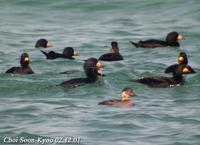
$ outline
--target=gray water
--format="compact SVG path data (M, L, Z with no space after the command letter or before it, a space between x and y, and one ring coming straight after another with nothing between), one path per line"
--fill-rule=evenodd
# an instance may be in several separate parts
M63 0L56 1L44 0L40 1L32 0L0 0L0 98L0 143L4 144L5 137L10 137L13 139L24 137L28 139L37 139L41 137L45 139L60 137L64 139L68 137L81 138L80 144L87 145L200 145L200 95L199 90L200 76L199 72L200 64L200 40L200 0L100 0L75 0L71 1ZM84 60L90 57L97 57L109 51L111 41L118 41L121 53L126 60L118 62L102 62L105 66L102 71L107 75L95 83L68 90L66 91L59 87L50 87L72 78L85 76L82 67ZM143 85L128 81L132 78L136 78L147 76L166 75L163 72L166 67L177 62L177 56L182 51L186 52L189 57L189 65L193 67L197 73L192 75L187 76L185 85L173 88L149 88ZM136 48L129 43L129 40L137 41L152 38L165 39L166 34L171 31L176 31L184 35L185 39L180 42L182 47L181 49L167 47L167 48L150 49ZM64 47L71 46L81 54L74 60L67 60L63 59L51 60L46 60L44 56L39 50L34 48L35 41L40 38L46 38L53 44L53 48L47 49L55 51L61 52ZM131 108L125 108L105 106L97 106L98 102L107 99L119 99L121 90L126 86L132 87L135 91L137 95L133 100L135 105ZM29 53L31 60L30 64L35 73L32 75L10 75L3 73L11 67L19 65L18 59L23 52ZM79 69L79 72L68 75L63 75L58 73L71 69Z

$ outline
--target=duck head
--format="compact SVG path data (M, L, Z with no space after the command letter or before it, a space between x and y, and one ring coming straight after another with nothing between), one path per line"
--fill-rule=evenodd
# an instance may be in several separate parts
M118 43L116 41L112 41L111 44L112 49L111 47L111 53L118 53L119 52Z
M186 66L181 67L181 70L182 74L190 74L197 73L188 65Z
M185 52L181 52L178 57L178 63L180 64L187 65L188 64L188 60L187 55Z
M97 76L104 76L104 75L100 70L101 67L102 69L103 65L103 64L99 62L96 58L90 58L86 60L85 61L84 66L84 70L87 77L89 78L94 77L92 78L97 78Z
M183 40L183 35L180 34L174 31L175 32L172 32L168 33L167 38L166 36L166 41L170 44L172 44L178 42L178 40Z
M47 48L52 47L52 45L48 40L44 39L41 39L37 40L37 41L35 45L35 48L44 47L42 48Z
M181 78L183 74L190 74L197 73L188 65L184 65L186 66L180 66L176 68L178 69L173 70L173 71L172 74L173 72L173 77L180 77L181 75Z
M22 67L28 66L30 61L30 58L28 54L27 53L23 53L20 58L20 63Z
M65 49L64 47L63 54L63 55L67 57L78 56L78 53L75 51L74 50L72 47L66 47Z
M126 101L132 99L129 97L131 97L135 96L135 92L133 91L134 90L129 87L125 87L122 91L121 95L122 101Z

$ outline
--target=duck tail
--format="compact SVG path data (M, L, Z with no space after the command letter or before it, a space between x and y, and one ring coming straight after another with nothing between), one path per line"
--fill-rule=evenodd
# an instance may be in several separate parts
M44 51L40 50L47 58L48 55L49 54Z
M98 103L98 105L108 105L110 104L106 101L101 101L103 102Z
M132 41L129 42L136 47L138 47L138 44Z

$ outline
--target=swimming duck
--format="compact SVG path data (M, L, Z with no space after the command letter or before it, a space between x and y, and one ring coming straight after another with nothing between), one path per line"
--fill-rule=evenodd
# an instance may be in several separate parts
M174 77L167 77L161 76L149 77L137 79L133 80L133 81L144 84L150 87L163 88L169 87L173 87L175 86L184 84L185 78L184 80L183 74L190 74L195 73L193 69L189 66L188 65L186 66L180 66L178 67L174 70L172 70L173 76Z
M39 47L47 48L52 47L52 45L48 40L44 39L41 39L37 40L37 41L35 45L35 48L41 48Z
M33 74L34 73L29 65L30 59L29 55L27 53L23 53L21 56L20 61L21 67L13 67L6 71L6 73L21 74Z
M183 36L180 34L176 32L172 32L168 33L168 34L166 38L166 41L161 40L151 39L143 41L140 41L136 43L137 42L129 41L136 47L150 48L163 47L171 46L174 47L180 47L180 45L178 41L179 40L183 40Z
M112 49L111 47L111 53L108 53L103 55L99 57L99 60L106 61L118 61L123 60L123 58L119 52L119 50L118 43L114 41L110 43L112 44L111 45Z
M177 67L182 66L186 66L188 63L188 58L186 53L185 52L181 52L178 57L178 64L174 64L170 66L167 68L166 67L165 73L169 73L174 72L172 71L177 69ZM193 72L195 73L194 69Z
M104 67L103 66L103 64L102 64L95 58L90 58L86 60L83 66L86 76L86 78L77 78L66 81L60 84L59 86L63 86L62 87L67 89L69 88L72 88L77 87L82 85L96 82L98 78L98 76L105 76L104 74L100 72L100 68Z
M57 53L53 51L48 52L48 53L41 50L41 52L45 55L47 59L55 59L60 58L75 59L71 56L78 56L78 53L75 51L74 50L72 47L68 47L64 48L62 55L61 53Z
M122 91L121 95L121 99L119 100L106 100L99 103L97 104L100 105L109 105L114 106L125 107L129 107L133 106L133 103L131 97L135 96L135 94L133 90L129 87L125 87Z

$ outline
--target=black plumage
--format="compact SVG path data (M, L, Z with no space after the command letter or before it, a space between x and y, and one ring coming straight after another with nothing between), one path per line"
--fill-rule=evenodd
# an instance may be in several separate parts
M150 77L142 78L138 79L134 79L133 81L144 84L150 87L162 88L171 87L184 84L185 80L183 76L183 74L190 74L195 73L193 69L189 66L177 66L179 67L175 67L177 68L172 70L173 76L171 77L160 76Z
M60 84L61 87L62 85L62 87L67 89L70 88L77 87L85 84L92 83L96 82L98 78L98 76L104 76L103 74L99 72L99 69L104 66L98 62L99 61L95 58L90 58L86 60L83 66L86 76L85 78L77 78L66 81Z
M40 39L38 40L37 40L35 44L35 48L47 48L52 47L52 45L48 40L44 39Z
M120 55L119 50L118 43L114 41L110 43L112 44L111 45L112 49L111 47L111 53L107 53L102 55L102 56L99 57L99 60L106 61L118 61L123 60L123 58L121 54Z
M180 47L180 45L178 41L178 40L182 40L183 38L184 37L176 32L172 32L168 33L168 34L165 41L163 40L150 39L148 40L143 41L141 40L138 42L129 41L132 43L130 44L132 44L136 47L150 48L163 47L171 46L174 47Z
M75 51L74 50L72 47L66 47L65 49L64 47L63 53L59 53L52 51L48 52L48 53L44 51L41 50L41 52L45 55L47 59L54 59L61 58L70 59L74 59L73 55L74 56L77 56L77 52Z
M20 62L21 66L19 67L13 67L6 71L6 73L21 74L33 74L34 73L29 65L30 59L28 54L27 53L23 53L20 58Z

